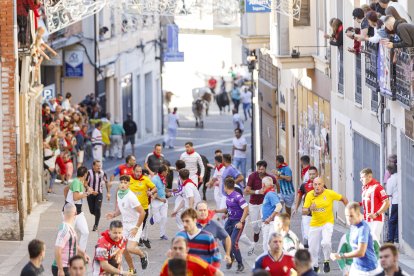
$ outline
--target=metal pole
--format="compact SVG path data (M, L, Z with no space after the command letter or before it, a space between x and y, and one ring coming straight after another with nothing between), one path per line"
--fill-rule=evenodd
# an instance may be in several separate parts
M251 71L251 85L252 99L251 101L252 105L252 109L251 128L251 171L254 172L255 170L255 148L254 144L255 138L255 130L254 132L255 123L254 125L255 119L255 107L253 101L255 91L254 86L254 67ZM251 61L254 62L256 61Z
M164 135L164 101L163 82L162 74L163 72L163 50L162 31L162 27L161 16L159 16L159 38L160 52L159 57L160 55L160 78L161 106L161 135Z
M381 133L381 137L380 158L380 183L384 183L384 179L383 179L386 166L386 147L387 149L386 140L386 124L384 118L385 114L385 97L381 95L380 98L380 113Z

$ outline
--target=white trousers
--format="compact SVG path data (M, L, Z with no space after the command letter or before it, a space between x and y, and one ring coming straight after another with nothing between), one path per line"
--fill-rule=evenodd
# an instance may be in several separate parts
M111 138L110 152L110 156L120 158L122 157L122 153L123 141L122 135L112 135Z
M182 231L184 228L181 218L181 215L184 210L184 208L182 208L182 209L178 211L175 218L176 220L176 224L179 231ZM177 196L175 200L175 205L174 210L176 210L176 209L184 199L182 196Z
M154 222L160 224L160 237L164 236L166 233L167 214L168 212L168 202L164 203L158 200L154 200L151 204L152 208L152 213Z
M97 145L93 147L92 153L94 160L98 160L102 162L103 160L103 149L102 145Z
M303 240L308 240L309 234L310 222L312 217L310 216L302 216L301 227L302 232Z
M382 272L382 269L380 265L377 266L377 268L371 271L363 271L359 270L353 265L352 264L349 272L349 276L373 276L377 275Z
M136 226L137 222L133 223L123 222L123 233L124 237L128 239L128 241L136 242L138 243L140 238L141 238L143 228L142 227L142 223L138 230L135 236L131 236L130 233Z
M261 212L262 204L258 205L252 204L249 203L249 213L250 221L252 222L253 232L256 234L260 233L261 227Z
M222 195L220 188L217 186L215 186L214 189L214 197L216 205L216 209L220 209L220 206Z
M275 232L274 221L273 221L268 224L262 224L263 244L263 249L264 253L268 251L269 250L268 243L269 242L268 240L271 234Z
M89 231L87 221L84 212L79 213L81 214L76 215L75 220L75 228L80 234L79 245L80 249L84 251L86 250L89 233Z
M323 256L324 254L324 260L329 260L331 252L331 240L333 232L333 224L327 222L325 225L317 227L310 227L309 232L309 251L312 259L312 263L313 267L319 267L318 262L319 250L322 245Z
M384 222L380 221L370 221L372 222L367 222L370 228L373 239L377 239L378 241L382 241L382 234L383 230Z

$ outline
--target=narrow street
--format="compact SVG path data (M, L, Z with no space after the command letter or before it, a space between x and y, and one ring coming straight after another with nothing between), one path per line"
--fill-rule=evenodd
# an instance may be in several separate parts
M222 149L224 153L231 152L233 134L232 130L231 115L228 113L220 115L214 103L210 115L206 119L204 129L194 128L195 124L189 107L179 110L181 127L179 129L175 149L163 149L164 156L172 163L177 159L184 150L184 142L193 141L197 152L207 156L210 162L213 162L214 149ZM45 270L49 271L54 258L53 251L58 226L61 221L61 209L63 205L63 185L57 185L56 194L48 195L48 202L40 204L39 208L50 205L40 216L38 231L34 228L35 223L27 223L35 237L45 241L47 249L44 264ZM0 245L4 249L0 254L2 261L0 275L18 275L21 269L28 260L27 251L27 236L23 242L9 242L1 241ZM139 275L152 275L159 272L166 258L166 254L171 242L159 240L159 225L150 226L150 239L153 247L148 250L149 256L149 267L142 273L140 263L136 260ZM247 245L242 243L240 245L246 269L244 274L248 275L255 260L262 252L262 240L260 239L252 256L247 256ZM105 230L109 223L105 218L101 218L99 232L90 232L87 251L92 259L95 245L101 231ZM146 154L152 152L153 144L163 142L159 139L138 146L137 152L137 163L143 164ZM103 201L103 215L114 209L115 188L113 186L111 202ZM167 223L167 236L171 239L177 231L174 219L170 217ZM105 170L109 176L120 162L116 160L109 160L104 163ZM292 229L300 238L300 216L296 215L292 221ZM88 207L84 201L83 208L87 218L90 231L93 224L93 216L89 214ZM334 250L336 249L342 233L335 230L332 240ZM332 263L330 275L341 275L338 266ZM221 268L226 275L236 275L235 268L226 271L224 261ZM214 208L214 202L212 190L208 190L207 198L210 205ZM250 124L250 120L246 125L246 139L250 144ZM252 228L248 225L245 230L249 239L253 239ZM173 207L173 199L169 199L169 215ZM250 168L250 150L247 167ZM89 275L92 270L89 266Z

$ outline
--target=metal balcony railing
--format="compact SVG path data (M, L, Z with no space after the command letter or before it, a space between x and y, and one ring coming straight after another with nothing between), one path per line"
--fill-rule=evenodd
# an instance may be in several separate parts
M414 48L403 48L395 50L395 90L396 98L405 108L410 109L414 109L414 58Z
M377 92L379 88L377 74L378 74L377 70L378 48L378 44L370 43L366 43L365 48L363 52L365 55L365 83L368 88Z
M361 54L356 54L358 55L355 55L356 66L355 75L356 80L355 95L355 102L358 104L362 105L363 98L362 95L362 63Z
M338 93L342 95L344 95L344 72L343 51L343 47L341 46L339 47L338 48L338 65L339 63L338 70L339 68L338 77Z

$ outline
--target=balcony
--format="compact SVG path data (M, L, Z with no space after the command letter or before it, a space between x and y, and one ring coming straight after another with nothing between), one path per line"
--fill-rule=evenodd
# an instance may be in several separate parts
M414 48L387 49L384 45L367 43L364 51L365 55L366 68L365 69L365 82L367 87L374 91L379 91L380 94L392 100L397 100L405 109L414 110Z

